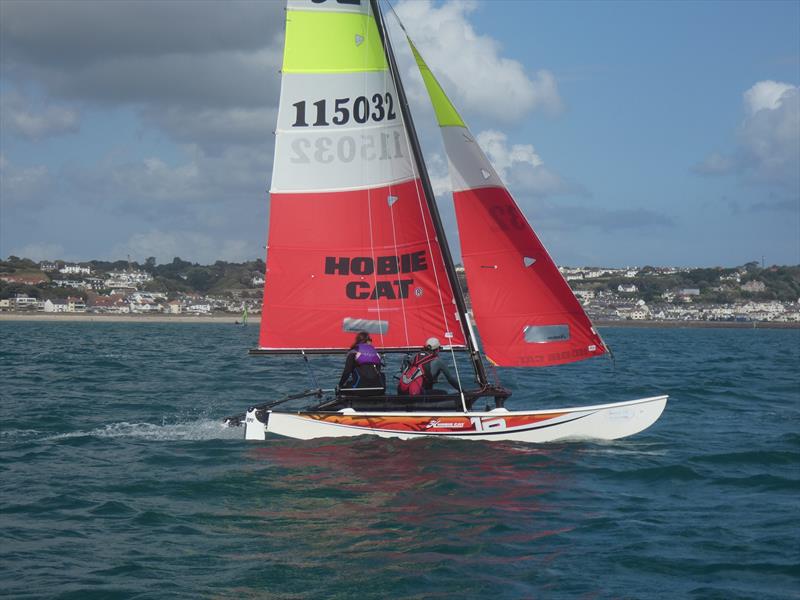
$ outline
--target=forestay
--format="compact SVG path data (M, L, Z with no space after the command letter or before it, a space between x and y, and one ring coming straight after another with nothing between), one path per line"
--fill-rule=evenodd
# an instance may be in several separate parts
M440 125L448 159L463 259L473 310L486 356L496 364L504 366L545 366L580 360L605 353L606 348L575 296L472 135L413 44L409 40Z
M286 15L286 35L272 183L266 279L259 344L262 349L341 349L349 347L355 331L368 330L379 347L417 347L432 335L462 347L466 341L455 311L453 296L409 144L398 102L370 3L302 0L289 0Z

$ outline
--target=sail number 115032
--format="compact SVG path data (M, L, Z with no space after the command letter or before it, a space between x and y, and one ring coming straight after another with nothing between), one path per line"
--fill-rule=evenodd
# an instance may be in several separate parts
M332 104L333 110L330 114L328 100L323 99L310 103L313 108L309 109L305 100L297 102L292 105L295 109L295 120L291 127L345 125L352 120L359 124L363 124L369 121L380 122L397 118L394 108L394 102L391 93L387 92L385 94L377 93L368 98L367 96L359 96L355 98L336 98ZM314 119L310 124L309 119Z

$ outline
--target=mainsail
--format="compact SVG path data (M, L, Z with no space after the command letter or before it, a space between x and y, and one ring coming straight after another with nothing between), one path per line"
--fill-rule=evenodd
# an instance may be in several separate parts
M409 41L440 125L448 160L463 260L474 314L486 355L495 364L503 366L546 366L580 360L603 354L606 348L580 304L469 130L413 44Z
M419 347L429 336L437 336L456 346L464 346L466 337L456 314L453 291L446 274L442 252L410 150L408 136L370 2L303 0L289 0L286 15L286 35L272 183L266 277L259 344L261 350L310 349L343 349L349 347L355 331L367 330L379 347Z

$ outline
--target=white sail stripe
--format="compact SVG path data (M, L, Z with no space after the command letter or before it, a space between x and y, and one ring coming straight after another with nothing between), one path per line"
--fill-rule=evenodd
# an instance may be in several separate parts
M401 122L390 127L367 128L359 130L326 128L322 131L311 132L304 129L281 133L276 137L275 158L273 170L272 188L281 190L334 189L344 189L380 187L394 182L416 178L417 172L406 145L407 136Z
M271 191L281 193L310 193L322 191L355 191L388 186L418 178L418 173L410 152L396 92L387 70L379 71L332 73L283 73Z
M504 184L470 132L466 127L441 127L443 138L448 159L453 192L482 188L492 188L497 187L505 189Z

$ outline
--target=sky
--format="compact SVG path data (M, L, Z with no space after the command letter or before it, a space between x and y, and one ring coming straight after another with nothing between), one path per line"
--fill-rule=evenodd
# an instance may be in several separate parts
M618 266L736 266L754 260L772 264L800 264L800 2L567 2L399 0L392 3L415 43L558 264ZM264 258L275 125L279 96L284 10L283 2L0 0L0 256L77 260L155 257L160 264L178 257L203 263ZM458 261L457 237L442 145L422 84L398 35L393 38L450 242Z

